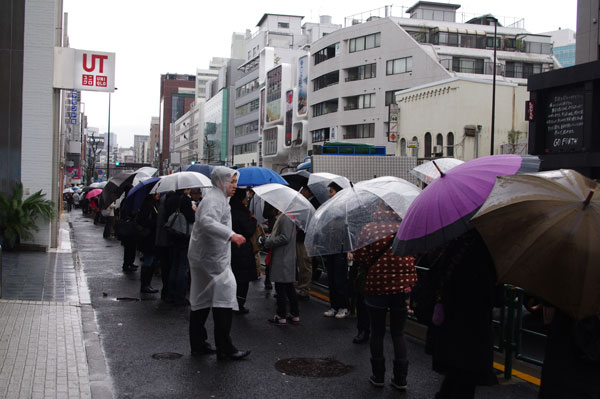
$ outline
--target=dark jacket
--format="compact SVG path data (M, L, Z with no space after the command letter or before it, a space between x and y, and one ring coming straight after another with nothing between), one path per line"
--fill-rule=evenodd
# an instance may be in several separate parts
M461 372L472 377L475 385L489 385L496 384L497 380L493 370L493 349L492 316L496 281L496 274L491 257L481 237L474 229L450 243L435 266L436 270L431 270L432 275L440 276L440 291L444 312L444 320L439 327L430 324L428 331L427 346L433 357L433 370L440 372Z
M183 213L188 223L193 224L195 220L195 214L192 207L192 202L190 197L182 192L177 192L173 195L167 197L166 204L165 220L168 220L169 216L179 209L181 213ZM187 247L189 243L189 240L183 239L179 239L177 240L172 240L174 246L181 247L179 248Z
M155 243L156 247L170 247L172 244L172 242L169 235L164 227L167 220L166 212L167 214L166 206L167 198L171 195L177 195L173 192L169 192L169 193L162 195L159 201L158 208L157 221L157 225L155 239Z
M246 239L245 243L239 247L235 244L231 243L231 263L232 269L237 281L254 281L257 277L256 266L252 244L250 239L254 233L257 227L257 223L256 218L252 217L248 209L242 204L238 205L232 201L231 206L232 228L237 234L243 235Z
M137 231L138 249L144 253L144 254L151 255L155 253L155 244L152 238L155 237L156 233L158 210L159 202L151 196L147 196L135 218L136 227Z

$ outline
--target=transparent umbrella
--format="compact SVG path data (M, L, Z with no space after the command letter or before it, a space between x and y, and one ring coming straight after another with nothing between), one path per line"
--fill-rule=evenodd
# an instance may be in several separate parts
M159 193L189 188L204 188L213 186L210 179L200 173L192 172L187 172L177 172L170 175L161 176L159 180L149 193Z
M425 162L409 171L410 173L426 184L430 184L432 181L441 176L441 173L445 173L449 170L458 165L464 163L464 161L454 158L440 158L435 160Z
M376 236L372 235L370 239L361 234L363 227L372 222L375 214L388 213L390 223L399 223L410 205L419 194L421 190L413 184L400 178L387 176L361 182L339 192L316 211L306 232L305 245L309 256L324 255L354 251L377 240Z
M274 207L291 218L301 230L306 231L307 227L315 212L315 210L311 203L300 193L286 186L276 183L272 183L255 187L252 189L260 198L269 203Z
M350 187L350 181L345 177L330 173L311 173L309 177L307 185L310 190L320 203L323 204L329 199L329 190L328 185L333 182L334 182L344 189Z

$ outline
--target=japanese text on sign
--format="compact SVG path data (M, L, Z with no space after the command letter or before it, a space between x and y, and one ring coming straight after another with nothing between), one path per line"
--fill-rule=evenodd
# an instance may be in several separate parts
M547 138L549 151L577 150L583 147L584 106L584 98L583 94L571 93L566 94L554 95L548 105L546 123L548 135Z

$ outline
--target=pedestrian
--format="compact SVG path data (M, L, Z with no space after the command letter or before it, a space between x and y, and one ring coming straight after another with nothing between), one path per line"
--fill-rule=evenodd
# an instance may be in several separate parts
M262 265L262 261L260 252L261 248L261 244L264 240L265 235L264 230L266 227L266 220L263 216L263 201L257 196L255 194L253 190L249 190L248 193L249 199L249 203L248 207L251 214L257 221L257 228L254 235L251 238L251 243L253 247L255 261L255 265L258 277L259 279L263 270Z
M181 237L176 237L171 235L171 268L169 274L168 291L169 295L167 300L177 305L185 305L189 304L187 297L189 282L189 265L188 254L189 236ZM195 214L192 208L192 202L189 195L191 190L189 188L178 190L166 200L166 218L176 212L182 213L190 227L190 231L195 219Z
M250 281L255 281L257 277L256 267L253 249L251 239L257 228L257 221L251 214L247 206L248 200L245 189L237 188L230 200L232 227L233 231L243 236L247 241L239 247L233 243L231 245L231 265L236 280L237 288L237 298L239 310L235 311L236 314L247 314L249 311L245 306Z
M113 230L115 211L116 205L113 201L107 208L101 211L101 213L105 220L105 226L103 232L103 238L108 239L113 234Z
M208 190L197 211L197 219L194 224L188 252L190 264L191 280L190 300L191 306L189 331L192 356L214 353L215 349L207 341L208 337L205 324L212 308L214 327L214 338L216 346L217 359L241 360L250 354L250 350L239 350L233 345L230 333L233 314L233 310L239 310L236 298L236 283L231 267L231 243L240 246L245 242L245 237L232 231L231 211L228 199L235 193L239 172L225 167L219 166L214 168L211 174L212 189Z
M271 279L275 284L275 288L277 296L277 308L276 315L268 321L277 325L286 325L288 319L291 323L296 324L300 323L298 298L294 286L296 274L296 228L294 222L286 214L279 213L271 234L265 241L265 247L272 249L271 256ZM289 302L290 308L290 316L288 317L287 310L287 302Z
M346 255L341 253L324 256L327 273L330 303L330 309L324 312L324 317L334 317L338 319L342 319L347 318L350 314L348 309L349 305L348 288L348 266L346 262ZM329 199L343 189L336 183L332 181L329 185Z
M371 333L370 344L372 375L369 380L371 384L377 387L384 387L385 371L384 338L386 330L386 322L389 312L389 321L390 331L393 343L394 353L392 386L400 390L405 390L407 386L407 377L408 367L407 348L404 330L408 314L408 304L410 292L417 278L413 256L398 257L394 255L391 246L401 221L395 212L380 207L372 216L372 221L361 229L359 240L364 240L372 243L361 248L349 255L358 266L364 278L359 278L362 282L360 289L364 294L364 302L368 309L368 319L371 323Z
M66 198L67 207L67 211L70 212L72 209L74 202L72 193L67 193Z
M74 192L72 197L73 199L73 203L75 208L77 208L79 207L80 199L80 194L78 192Z
M94 225L97 225L100 221L100 209L98 205L98 197L92 197L90 200L89 207L94 217Z
M202 192L200 188L192 188L190 191L190 197L192 201L192 208L194 212L196 211L199 204L202 198Z
M368 342L369 340L371 328L370 323L369 311L364 299L364 287L366 276L366 270L360 267L359 263L354 262L353 256L350 252L347 257L350 270L349 271L349 291L350 303L351 309L356 309L357 331L357 335L353 338L352 342L356 344L362 344Z
M122 223L127 224L133 227L128 229L127 234L122 234L119 238L124 249L123 252L123 261L122 268L123 272L128 273L136 271L139 267L134 264L137 250L137 242L134 225L135 221L135 214L131 213L123 206L126 201L121 201L119 209L119 217L122 221ZM131 186L125 190L125 198Z
M267 222L267 232L271 233L273 229L277 217L278 211L274 207L265 201L263 209L263 217ZM272 290L272 283L270 277L271 267L270 256L268 253L265 259L265 279L264 284L265 290Z
M156 256L160 264L162 284L161 293L161 300L165 301L169 301L169 279L172 262L171 251L171 247L173 243L170 236L165 227L165 223L167 222L167 213L166 204L170 196L176 195L174 191L161 195L158 205L157 223L155 241Z
M313 274L313 268L312 266L313 262L312 258L307 255L306 248L304 244L305 232L301 230L297 230L296 241L297 266L298 272L298 281L297 285L298 293L298 299L304 301L309 300L310 296L309 292ZM300 192L304 197L308 199L316 210L320 205L318 201L314 196L308 187L302 187Z
M493 368L492 308L497 299L496 274L492 259L481 237L474 229L457 238L450 242L428 273L438 277L437 292L438 301L435 305L432 321L428 327L426 348L432 355L433 369L445 376L435 399L458 398L474 398L476 386L498 384Z
M153 268L156 252L155 242L154 239L156 232L158 209L160 193L147 195L142 205L135 218L138 244L138 248L143 254L143 264L140 273L140 278L141 282L140 289L140 293L156 293L159 291L153 288L151 284L153 275Z
M551 317L545 354L542 369L539 399L586 398L600 399L600 382L597 378L600 374L600 314L595 315L578 321L557 309L545 307L544 314L548 314L549 309L553 314Z

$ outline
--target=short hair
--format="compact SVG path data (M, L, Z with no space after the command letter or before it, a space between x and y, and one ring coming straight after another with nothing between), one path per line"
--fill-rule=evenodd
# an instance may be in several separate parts
M332 182L327 185L329 186L327 187L332 188L337 192L343 190L343 188L336 183L334 182Z

